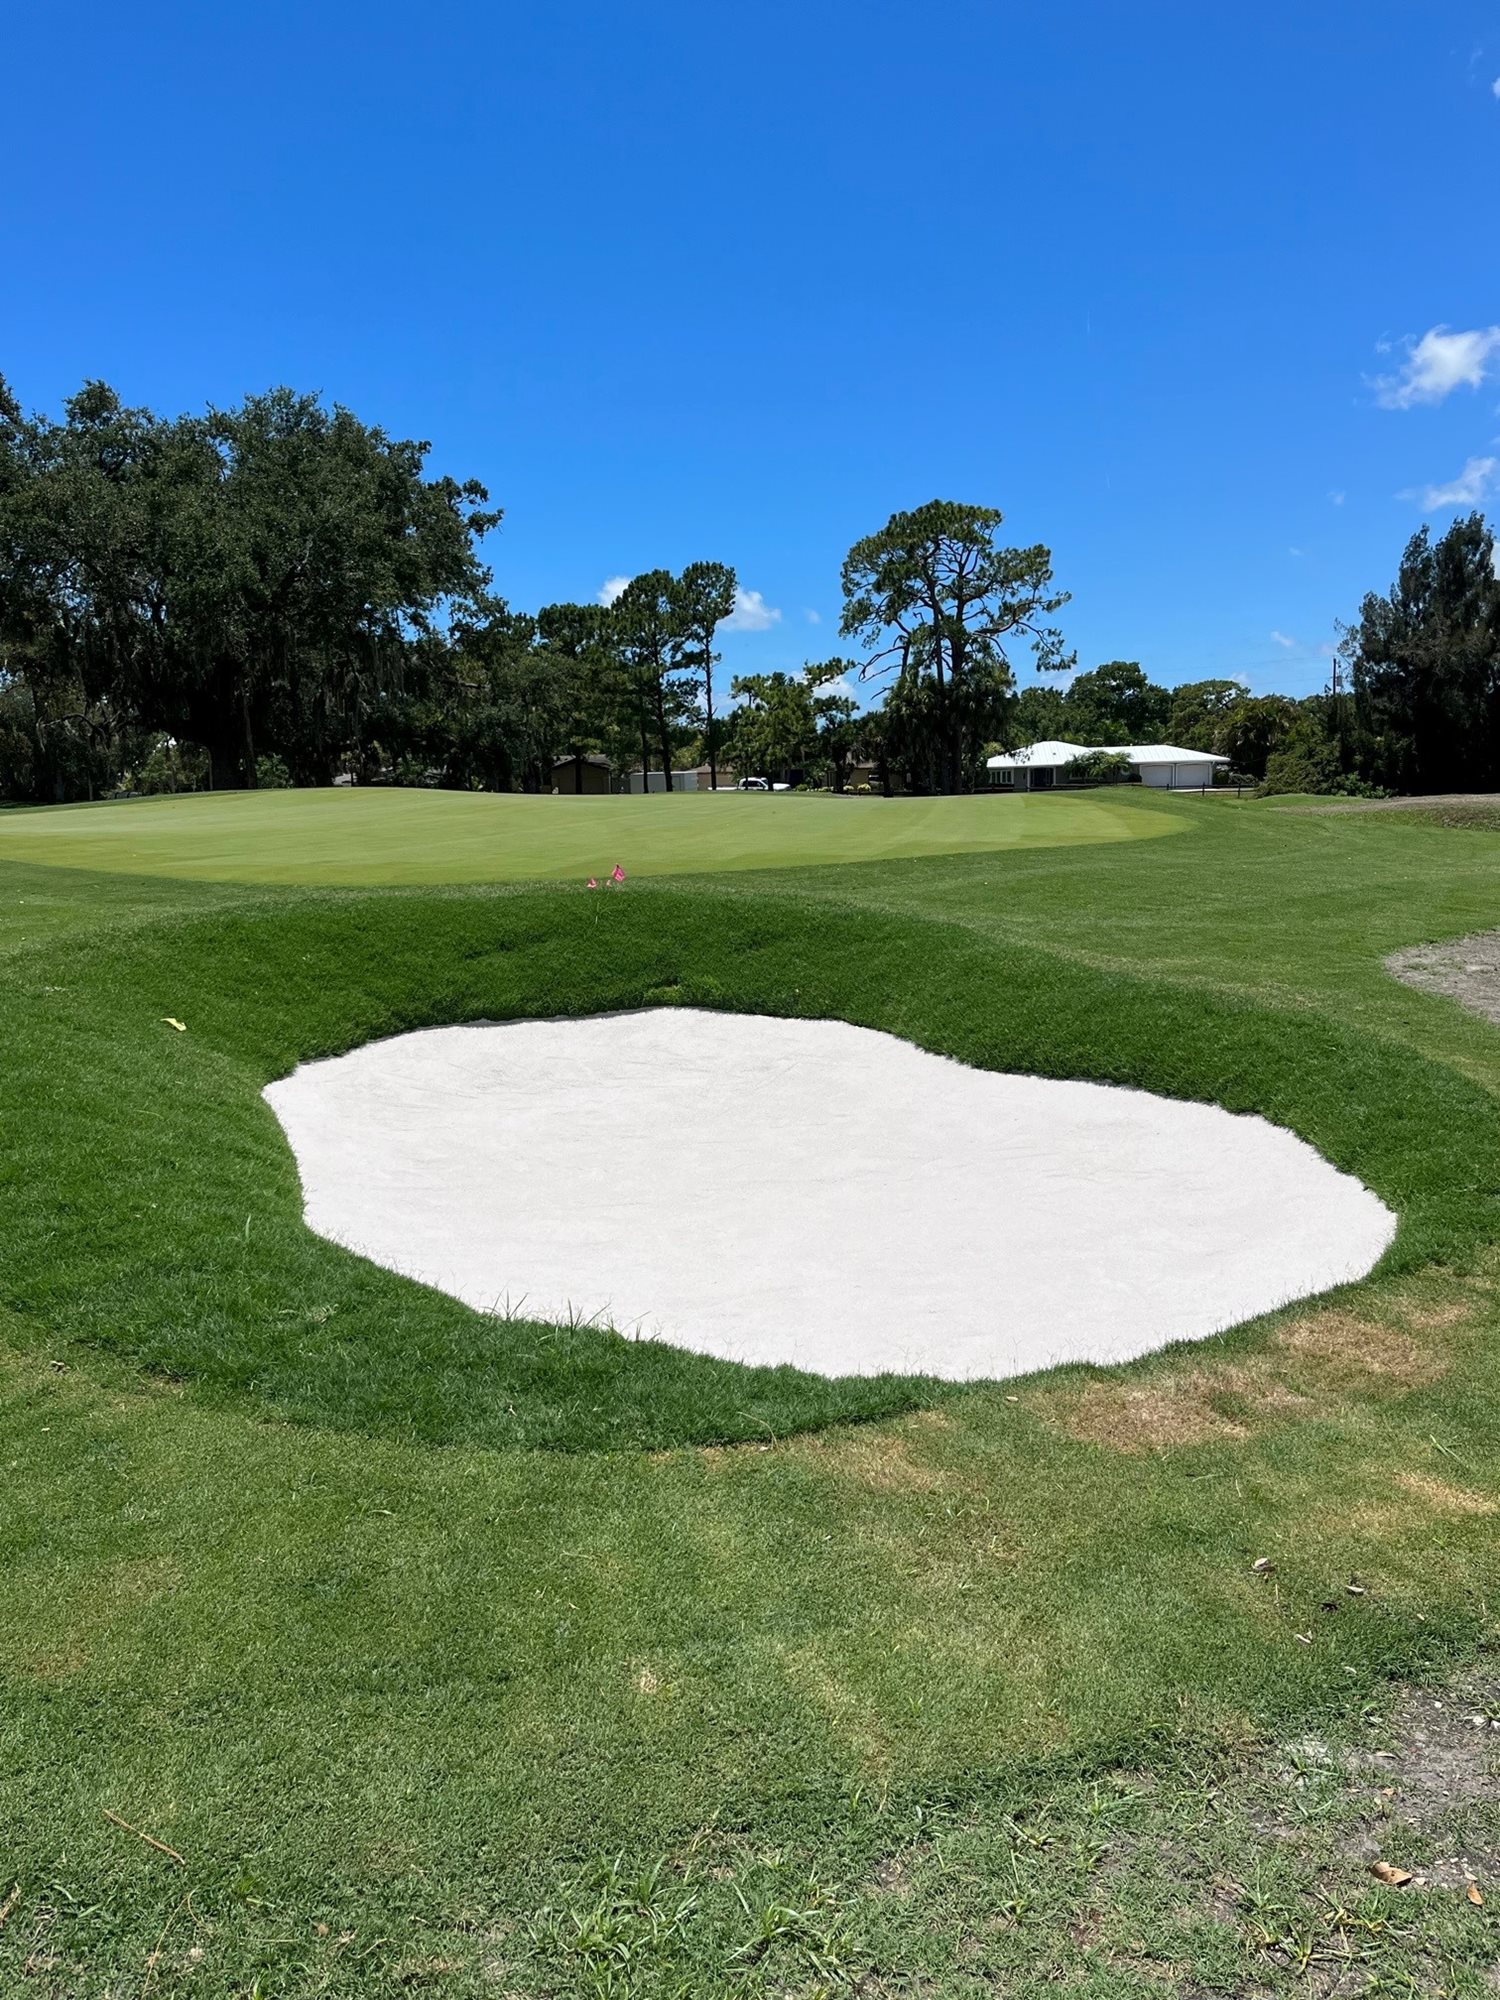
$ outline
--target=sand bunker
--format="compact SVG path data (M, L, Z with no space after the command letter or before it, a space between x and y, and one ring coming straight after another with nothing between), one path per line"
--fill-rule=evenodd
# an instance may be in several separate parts
M480 1308L550 1321L584 1320L750 1364L788 1364L827 1375L914 1371L954 1379L1010 1376L1064 1360L1121 1361L1178 1339L1199 1337L1368 1272L1393 1237L1396 1219L1375 1196L1293 1135L1262 1120L1124 1089L990 1073L927 1054L894 1037L841 1024L669 1009L588 1019L467 1026L412 1033L304 1067L266 1090L300 1165L308 1225L325 1237Z

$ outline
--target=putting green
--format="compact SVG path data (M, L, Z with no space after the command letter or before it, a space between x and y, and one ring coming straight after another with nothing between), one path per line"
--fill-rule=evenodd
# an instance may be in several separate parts
M1122 842L1182 830L1183 819L1140 795L1088 792L1051 797L972 797L896 800L760 794L546 797L392 789L323 789L178 797L0 813L0 860L191 879L281 884L377 886L584 878L622 864L628 874L664 874L892 859L940 854Z

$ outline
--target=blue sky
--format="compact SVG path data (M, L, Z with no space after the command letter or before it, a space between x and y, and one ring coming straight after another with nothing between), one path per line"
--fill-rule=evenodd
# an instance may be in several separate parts
M1335 620L1391 579L1407 534L1500 482L1500 268L1494 210L1500 146L1500 13L1444 0L1361 0L1361 5L985 4L568 4L112 6L25 10L10 24L0 166L0 367L26 404L55 409L84 376L104 376L129 399L176 411L287 381L433 446L433 467L483 479L507 517L489 546L498 588L518 606L595 595L609 578L706 556L732 561L760 609L726 640L726 672L788 667L836 652L841 555L894 509L940 495L1002 506L1013 539L1051 545L1081 666L1131 656L1167 682L1223 673L1301 693L1322 683Z

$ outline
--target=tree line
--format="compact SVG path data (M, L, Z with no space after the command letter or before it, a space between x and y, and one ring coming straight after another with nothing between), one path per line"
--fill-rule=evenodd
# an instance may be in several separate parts
M478 544L500 518L480 483L425 476L426 443L393 439L344 410L281 389L205 415L162 419L92 382L69 401L60 422L25 413L0 382L0 796L47 801L118 790L329 783L338 777L506 789L550 787L557 758L595 754L671 763L696 682L709 678L715 630L733 607L734 572L715 562L635 578L616 605L555 605L524 615L493 594Z
M522 613L494 593L480 543L501 518L480 483L426 475L427 443L393 438L344 409L281 389L199 415L164 418L91 381L66 403L61 419L26 412L0 380L0 799L46 803L143 790L387 782L538 791L580 782L588 758L650 774L701 760L717 783L721 768L840 785L863 758L887 789L954 789L972 781L985 745L1004 729L1012 678L1002 642L1006 634L1061 652L1038 620L1057 605L1047 551L997 549L998 511L935 503L855 545L845 567L845 633L868 642L870 659L810 662L800 674L749 674L731 681L729 707L715 704L716 641L737 600L736 571L718 560L640 573L609 603L559 603ZM887 700L869 712L849 692L854 678L889 677Z
M1437 539L1426 525L1410 538L1389 592L1368 592L1332 656L1328 689L1300 699L1278 694L1252 695L1237 679L1207 679L1168 688L1151 683L1136 662L1113 662L1074 677L1068 687L1030 686L1016 697L1011 734L1017 744L1051 738L1097 746L1165 741L1226 756L1236 772L1275 792L1320 793L1486 791L1500 789L1500 586L1495 535L1478 513L1457 520Z
M86 383L57 419L25 411L0 379L0 800L51 802L137 791L354 781L511 790L567 788L591 757L648 774L702 761L716 783L728 771L845 787L858 769L882 789L948 793L981 784L988 753L1052 736L1094 745L1165 739L1225 755L1241 773L1279 789L1488 789L1500 782L1500 597L1493 536L1479 515L1412 538L1390 593L1369 595L1344 635L1330 692L1300 702L1217 678L1166 690L1122 660L1080 674L1054 620L1066 604L1046 546L1004 547L999 510L939 500L897 515L853 546L843 566L841 634L860 654L808 663L801 672L740 675L716 705L717 641L737 602L734 567L711 560L636 575L611 603L560 603L521 613L495 594L480 544L502 517L479 482L428 476L428 448L285 388L175 419L127 406L105 383ZM1028 657L1040 677L1018 691L1017 668Z

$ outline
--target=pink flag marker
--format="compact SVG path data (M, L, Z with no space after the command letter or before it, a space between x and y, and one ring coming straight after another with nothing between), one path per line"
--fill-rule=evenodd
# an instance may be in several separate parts
M587 890L596 890L598 886L597 878L589 877L586 883Z
M623 884L626 878L622 867L617 863L611 873L610 880L616 884Z

